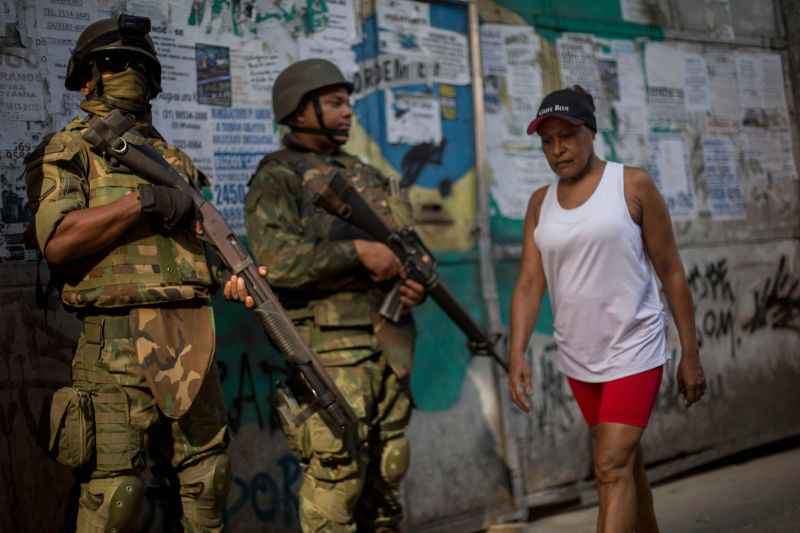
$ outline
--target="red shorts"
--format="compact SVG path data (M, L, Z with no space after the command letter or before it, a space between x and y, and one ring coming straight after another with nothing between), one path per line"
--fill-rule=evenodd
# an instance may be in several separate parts
M585 419L590 427L602 423L618 423L646 428L647 424L655 402L662 377L663 365L647 371L606 382L584 382L567 377L569 384Z

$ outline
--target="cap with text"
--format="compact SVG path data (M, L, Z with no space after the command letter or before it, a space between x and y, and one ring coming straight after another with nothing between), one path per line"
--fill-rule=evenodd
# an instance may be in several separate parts
M538 133L538 129L545 120L552 117L561 118L575 125L583 124L592 130L597 131L593 99L588 93L581 93L572 88L568 88L555 91L549 94L542 100L536 116L531 122L526 130L528 134Z

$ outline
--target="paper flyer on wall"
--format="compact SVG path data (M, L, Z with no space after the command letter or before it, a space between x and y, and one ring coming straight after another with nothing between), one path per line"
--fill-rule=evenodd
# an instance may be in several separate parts
M269 46L266 41L252 41L241 47L230 49L232 101L234 105L244 107L267 107L271 105L273 84L278 75L289 63L288 51Z
M505 30L508 26L504 25L490 24L481 24L480 29L481 67L484 76L497 76L502 77L506 75L507 65L507 61L505 45Z
M456 85L465 85L470 83L471 75L469 64L469 54L467 36L460 33L448 30L430 27L426 30L421 39L423 48L433 63L433 78L435 82Z
M439 143L442 139L441 117L439 99L435 96L427 93L411 92L405 92L394 90L385 90L385 96L387 141L394 144L417 144L427 142Z
M505 150L493 150L486 155L494 176L491 188L491 194L495 201L502 216L509 219L520 220L524 219L530 195L541 186L554 182L555 178L539 145L533 149L521 151Z
M688 153L684 136L680 133L659 133L651 133L649 142L650 152L648 168L666 202L673 220L687 220L693 218L695 211L694 185L689 167Z
M738 82L739 98L739 104L743 114L742 119L745 125L763 126L775 125L776 117L763 117L760 124L758 110L769 110L774 115L786 115L787 109L782 62L780 54L768 53L736 53L736 70Z
M354 5L356 0L325 0L323 3L325 7L323 26L313 33L314 37L329 44L341 47L348 47L360 41L361 33L359 29L360 21Z
M610 54L617 61L618 99L627 106L646 106L646 90L645 75L641 60L641 55L634 42L625 40L611 40L610 45Z
M4 67L0 81L0 119L20 121L39 121L44 120L46 115L43 77L41 73L37 51L25 48L0 47L0 62Z
M645 70L647 78L647 91L648 113L651 129L674 130L681 129L688 120L687 109L685 103L685 67L684 52L677 48L663 43L647 42L645 49Z
M153 122L156 127L168 141L186 152L198 168L209 175L213 175L213 154L212 131L209 121L211 112L205 103L209 100L199 101L198 94L207 94L205 86L197 82L213 68L218 68L216 63L212 66L208 65L209 58L202 44L195 46L193 42L186 39L179 28L163 26L160 31L151 34L162 62L162 93L152 102L153 110ZM219 87L226 86L227 102L230 98L229 60L223 70L227 84L220 82Z
M211 107L210 113L214 151L214 170L211 190L213 202L223 215L234 232L241 235L245 234L244 221L244 200L247 184L261 158L266 154L279 148L279 141L272 128L274 118L271 108L237 108Z
M799 179L795 165L790 131L784 130L766 130L762 128L744 128L741 134L743 138L743 157L745 169L752 182L759 182L765 184Z
M623 20L630 22L641 24L656 24L657 22L652 15L653 5L652 1L644 0L620 0L620 9Z
M719 50L705 53L704 57L709 75L711 109L706 118L706 130L730 132L738 130L741 116L735 56L726 51Z
M717 137L707 136L702 139L704 170L707 191L708 205L712 218L720 220L746 218L745 205L740 178L737 168L737 151L734 142L728 137Z
M422 41L424 34L430 27L430 7L427 3L408 0L387 0L377 3L376 8L377 21L379 30L379 48L381 53L408 54L425 54Z
M578 84L593 96L596 108L596 116L598 129L611 129L610 110L611 102L606 95L606 91L601 76L601 67L596 56L596 42L592 36L565 34L557 41L557 46L562 86L569 87ZM606 71L605 76L611 75ZM606 69L610 66L604 65Z
M5 120L3 128L0 128L0 261L23 260L35 260L36 251L24 248L24 234L31 214L27 208L27 197L25 181L22 177L24 167L23 160L42 140L43 132L37 129L32 131L30 127L35 123L10 120Z
M686 108L690 112L706 112L711 110L711 88L705 59L699 54L684 53L685 99Z
M46 100L47 111L52 114L69 115L74 113L81 99L79 93L67 91L64 86L69 57L80 33L92 22L104 16L110 16L110 12L99 8L96 0L74 0L67 5L57 0L43 0L35 3L35 8L29 12L35 16L34 25L40 54L47 62L46 74L49 96ZM58 120L63 123L66 118L62 117Z

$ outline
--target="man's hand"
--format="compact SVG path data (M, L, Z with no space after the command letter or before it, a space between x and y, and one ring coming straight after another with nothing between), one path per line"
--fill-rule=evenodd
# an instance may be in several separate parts
M532 383L532 372L523 355L517 356L511 355L509 359L508 384L512 400L519 408L526 412L530 412L530 406L528 398L532 393L533 388Z
M399 289L400 293L400 300L403 306L405 312L410 311L411 307L418 305L424 300L426 291L423 285L409 278L403 278L403 282Z
M683 353L678 368L677 379L679 390L683 396L687 407L701 399L706 389L706 382L703 370L698 353L696 351L689 353Z
M138 189L141 206L141 212L151 217L164 228L167 232L171 232L193 208L193 203L190 197L183 192L171 187L147 184L142 184Z
M362 240L353 241L360 261L369 272L372 279L377 282L388 280L393 278L399 275L402 269L402 265L391 249L382 243L378 242Z
M249 296L246 288L244 278L233 275L232 274L228 281L225 283L223 291L225 299L233 301L243 301L247 309L251 309L255 307L255 302L253 298ZM266 266L259 266L259 275L266 278L268 270Z

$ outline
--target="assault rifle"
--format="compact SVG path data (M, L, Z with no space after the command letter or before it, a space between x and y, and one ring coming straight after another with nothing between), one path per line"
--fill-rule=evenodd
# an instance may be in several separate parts
M289 369L288 386L295 398L309 399L309 406L297 416L286 413L296 423L300 423L317 411L334 434L349 443L354 433L358 419L313 352L304 342L267 282L259 275L257 266L213 204L205 200L201 192L171 166L164 159L133 127L134 123L117 109L104 118L94 116L89 123L89 128L82 137L98 151L120 162L137 174L155 184L176 188L191 197L203 227L204 238L214 249L227 268L244 280L249 295L253 297L256 305L254 310L264 330L285 356Z
M313 192L313 202L319 207L354 226L359 233L365 233L371 238L388 246L400 260L408 277L424 286L426 291L469 340L468 346L472 354L490 356L507 372L508 366L495 349L496 339L490 339L460 304L438 275L436 259L424 244L415 230L409 226L396 230L389 228L354 187L337 171L332 170L309 180L306 184ZM399 289L403 282L397 282L384 299L379 312L384 318L398 323L402 310Z

